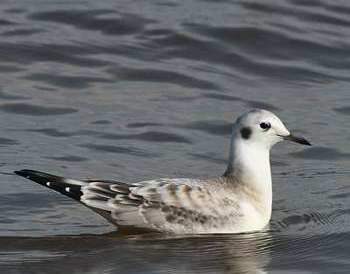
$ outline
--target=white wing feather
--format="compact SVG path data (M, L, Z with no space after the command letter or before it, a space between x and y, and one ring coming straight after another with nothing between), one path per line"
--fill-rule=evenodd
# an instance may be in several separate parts
M187 179L163 179L140 182L135 184L92 182L82 188L83 195L80 200L89 206L111 212L111 215L117 224L127 226L133 226L142 228L181 233L206 233L211 230L225 229L225 226L229 224L228 219L234 216L239 217L240 212L239 208L232 207L234 195L230 195L230 200L224 198L229 196L224 191L224 187L218 188L216 184L220 183L220 181L206 181ZM223 190L218 192L218 189Z

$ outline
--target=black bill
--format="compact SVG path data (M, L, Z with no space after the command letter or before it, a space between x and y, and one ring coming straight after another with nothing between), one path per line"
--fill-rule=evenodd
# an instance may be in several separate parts
M304 145L312 146L311 145L311 143L304 138L302 137L295 136L291 134L287 136L281 136L286 140L287 140L298 143Z

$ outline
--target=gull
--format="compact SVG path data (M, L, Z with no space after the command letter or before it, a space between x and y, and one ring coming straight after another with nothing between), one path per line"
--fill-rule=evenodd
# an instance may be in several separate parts
M120 231L130 230L153 231L180 234L237 233L253 232L265 229L268 225L271 217L272 207L272 183L270 161L270 150L274 144L284 140L292 141L304 145L311 145L305 138L292 135L279 118L271 112L263 109L253 109L241 115L233 124L228 163L227 168L223 175L210 179L172 178L164 178L131 183L112 180L84 180L70 179L34 170L25 169L14 172L17 174L74 199L93 210L118 227Z

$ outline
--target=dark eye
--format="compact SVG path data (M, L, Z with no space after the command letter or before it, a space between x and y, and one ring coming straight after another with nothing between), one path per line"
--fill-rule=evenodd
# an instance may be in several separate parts
M266 131L271 128L271 124L267 122L262 122L261 124L260 122L260 127Z

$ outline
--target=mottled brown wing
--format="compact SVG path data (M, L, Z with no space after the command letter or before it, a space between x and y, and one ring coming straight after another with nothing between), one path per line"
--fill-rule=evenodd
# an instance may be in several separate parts
M159 179L161 180L147 181L139 185L129 186L129 192L122 195L118 194L115 199L110 200L109 204L112 208L112 216L119 224L128 226L133 225L141 226L164 231L176 231L186 233L193 231L205 231L214 225L218 225L222 216L218 213L216 206L219 202L215 195L212 195L205 186L197 185L198 181L187 179ZM111 185L111 189L120 189Z

